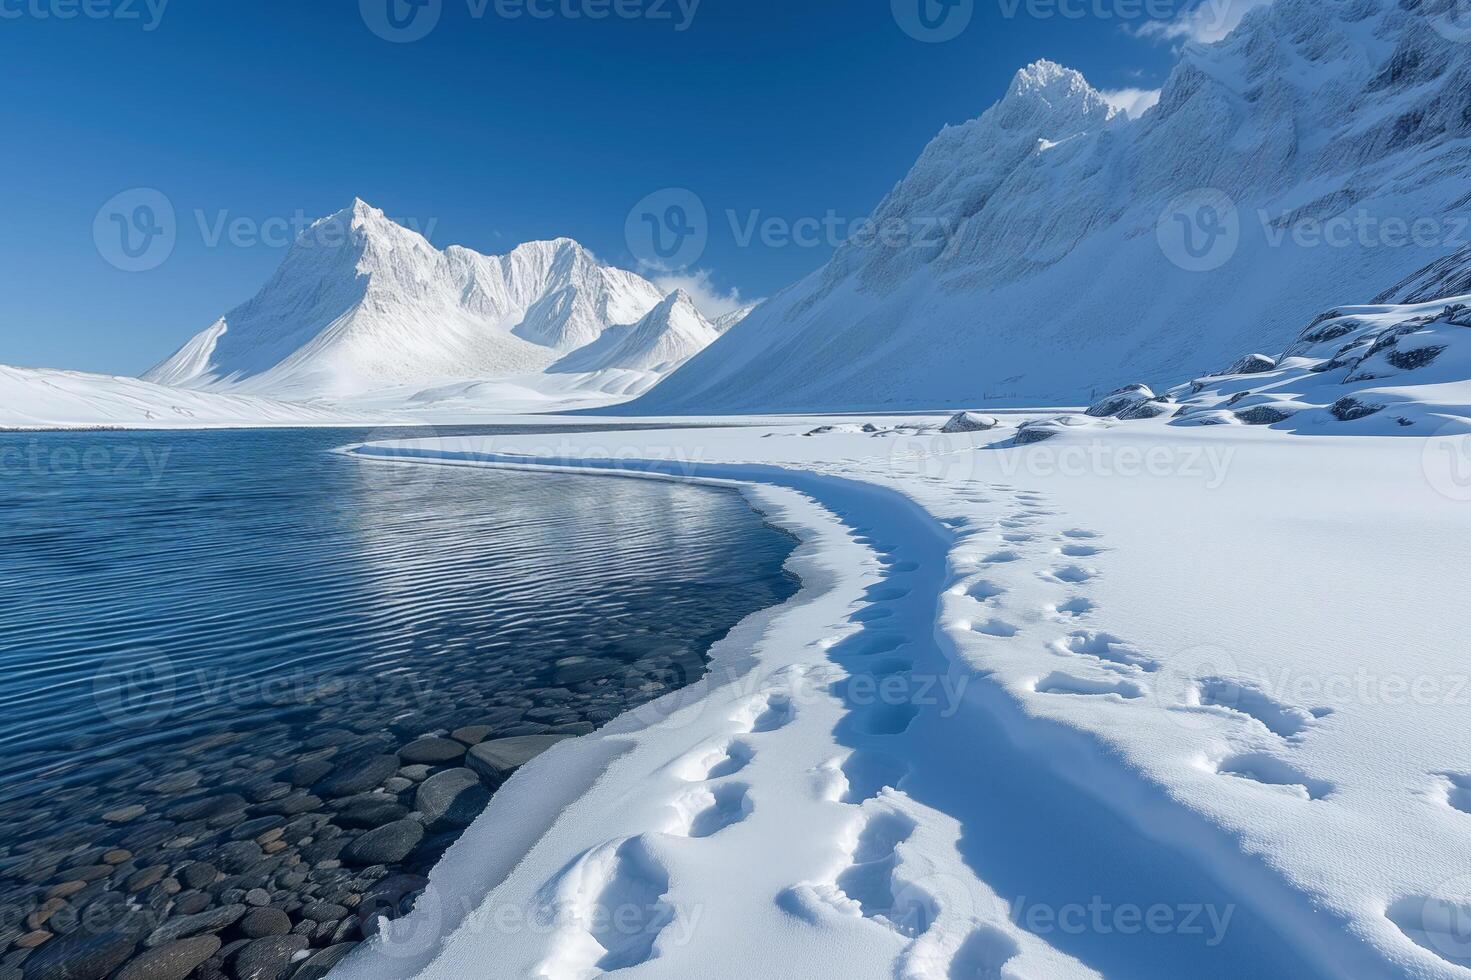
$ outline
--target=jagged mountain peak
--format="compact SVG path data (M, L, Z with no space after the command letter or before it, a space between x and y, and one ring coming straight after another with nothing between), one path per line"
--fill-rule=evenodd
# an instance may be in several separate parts
M996 107L998 113L1018 116L1018 109L1027 112L1039 111L1096 117L1106 119L1118 112L1092 87L1081 73L1046 59L1042 59L1018 70L1007 91Z
M439 251L421 234L390 219L384 212L357 198L349 207L314 223L301 234L272 278L253 299L225 316L144 377L169 384L264 393L283 397L342 396L372 391L384 386L539 373L567 352L596 341L608 328L635 323L664 300L662 292L636 274L601 264L594 254L569 237L525 243L498 257L457 245Z
M1113 111L1081 75L1046 61L1019 70L1003 98L972 121L943 129L872 214L887 240L847 244L819 271L781 293L626 411L631 414L930 409L998 404L1083 403L1092 389L1148 378L1184 379L1249 350L1281 349L1306 317L1361 290L1361 302L1461 245L1471 202L1465 143L1471 139L1471 46L1447 19L1453 0L1280 0L1254 11L1217 45L1187 45L1154 110L1134 120ZM1428 224L1413 247L1404 247L1408 230ZM1440 278L1459 282L1455 261Z

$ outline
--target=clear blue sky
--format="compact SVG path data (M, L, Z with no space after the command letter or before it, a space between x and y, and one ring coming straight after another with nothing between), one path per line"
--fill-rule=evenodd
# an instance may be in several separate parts
M1129 8L1129 0L1074 0L1082 17L1009 15L1015 0L977 0L967 30L946 43L921 43L901 30L889 0L702 0L684 31L678 0L600 0L668 11L670 19L503 18L477 0L444 0L437 28L414 43L388 43L367 27L359 0L171 0L156 23L146 0L0 0L0 215L0 363L137 374L257 290L283 257L280 244L209 241L209 227L226 218L260 222L330 214L358 197L431 230L431 241L499 253L524 240L571 235L614 264L635 267L623 230L628 211L643 196L671 185L694 190L711 210L710 244L698 262L719 289L759 298L820 266L830 249L741 245L725 220L726 211L784 218L865 215L942 126L974 117L1003 93L1015 68L1043 56L1079 68L1100 88L1158 87L1175 58L1170 48L1087 10ZM167 262L147 272L123 272L101 258L92 231L100 207L117 193L140 186L160 190L177 211L177 242ZM586 10L599 0L536 0L549 6ZM95 16L59 17L87 2Z

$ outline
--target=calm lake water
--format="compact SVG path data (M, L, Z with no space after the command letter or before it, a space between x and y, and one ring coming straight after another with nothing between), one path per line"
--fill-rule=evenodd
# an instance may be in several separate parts
M0 846L0 888L36 890L65 877L75 849L134 843L133 851L231 839L214 796L226 795L244 822L278 811L296 823L309 806L308 841L338 816L330 794L277 775L285 766L392 754L417 736L479 724L489 739L534 733L577 734L700 676L707 648L747 614L787 599L797 586L781 567L795 545L730 492L660 482L365 463L330 453L365 436L355 431L294 430L185 433L0 434ZM435 855L419 848L420 868Z

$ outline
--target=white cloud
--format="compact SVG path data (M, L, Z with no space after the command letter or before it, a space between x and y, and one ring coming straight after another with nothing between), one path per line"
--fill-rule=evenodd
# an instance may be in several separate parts
M711 272L707 270L690 270L676 273L666 273L652 276L651 281L666 294L677 289L684 289L691 297L696 307L706 318L715 319L749 305L752 301L744 299L736 287L724 293L713 285Z
M1105 90L1100 93L1109 104L1122 111L1131 119L1136 119L1159 102L1161 89L1124 88L1115 90Z
M1170 40L1186 40L1204 43L1219 41L1235 29L1249 10L1269 4L1273 0L1203 0L1195 6L1183 12L1173 20L1160 20L1147 23L1136 32L1141 36Z

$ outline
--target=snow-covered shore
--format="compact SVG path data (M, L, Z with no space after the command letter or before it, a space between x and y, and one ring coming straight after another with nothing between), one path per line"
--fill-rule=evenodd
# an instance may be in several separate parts
M628 977L871 976L1471 976L1467 932L1471 753L1460 734L1470 694L1455 640L1462 563L1457 550L1471 517L1454 464L1423 440L1305 437L1234 427L1180 431L1155 422L1077 429L1032 446L1009 448L1014 429L964 435L878 433L791 423L765 427L446 439L360 448L367 465L514 465L717 481L735 486L806 542L793 560L805 589L786 606L754 616L718 646L708 680L540 758L513 779L437 870L414 914L340 968L346 977L465 976L493 957L496 976L588 977L616 969Z

